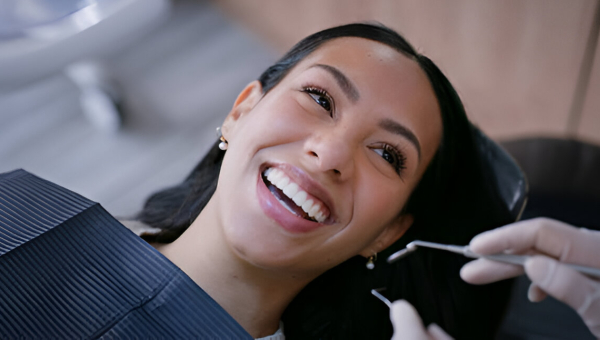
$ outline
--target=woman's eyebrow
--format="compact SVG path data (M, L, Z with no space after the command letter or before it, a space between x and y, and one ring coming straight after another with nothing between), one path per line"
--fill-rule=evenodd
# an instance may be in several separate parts
M321 64L316 64L310 67L318 67L323 69L329 72L335 79L342 90L351 102L354 103L360 99L360 95L357 89L353 84L341 71L334 67L329 65Z
M421 149L420 144L417 138L413 132L405 126L391 119L386 118L379 121L379 126L383 129L394 134L400 135L404 137L413 144L417 151L419 160L420 160L421 156Z

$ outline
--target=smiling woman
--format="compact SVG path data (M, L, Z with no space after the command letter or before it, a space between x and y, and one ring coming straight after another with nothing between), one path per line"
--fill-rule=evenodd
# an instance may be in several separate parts
M221 129L226 145L217 143L183 183L150 196L138 219L158 232L141 235L197 283L255 338L274 334L283 319L287 339L390 339L392 331L385 307L369 295L369 289L387 286L390 299L405 298L413 303L427 322L435 321L455 337L491 338L507 291L505 284L473 289L461 283L457 275L463 259L432 254L393 267L377 263L374 271L365 270L365 262L372 266L378 254L398 247L421 235L432 241L467 243L477 232L511 222L510 215L498 202L497 194L489 187L478 155L474 131L452 86L434 64L416 51L394 31L378 25L354 24L323 30L303 40L241 92ZM480 306L489 312L472 313Z

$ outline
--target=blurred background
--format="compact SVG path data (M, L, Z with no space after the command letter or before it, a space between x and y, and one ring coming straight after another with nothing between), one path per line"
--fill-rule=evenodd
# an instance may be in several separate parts
M434 60L459 91L471 120L508 150L522 166L530 181L530 201L523 217L552 216L579 226L599 229L600 216L600 0L369 0L311 0L295 1L265 0L0 0L0 172L22 168L101 203L111 214L128 218L140 209L144 198L153 192L182 180L216 139L214 132L229 111L239 91L301 38L321 29L354 21L376 20L402 33L419 51ZM575 313L552 299L536 305L525 301L527 281L523 278L517 280L515 294L498 339L592 339Z

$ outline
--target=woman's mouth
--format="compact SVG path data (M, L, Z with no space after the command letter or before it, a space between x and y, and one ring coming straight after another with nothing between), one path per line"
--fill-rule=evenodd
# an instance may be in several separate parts
M262 179L269 190L281 205L294 214L309 221L323 223L329 217L330 213L328 209L324 203L315 197L311 195L296 183L282 171L276 168L266 168L262 174Z

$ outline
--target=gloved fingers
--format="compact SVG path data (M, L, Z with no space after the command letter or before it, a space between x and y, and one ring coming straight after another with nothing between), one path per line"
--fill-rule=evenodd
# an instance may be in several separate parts
M550 295L564 302L577 311L591 330L600 325L600 283L589 278L569 267L553 259L543 256L536 256L525 262L525 271L532 281L534 283ZM600 334L595 334L596 336L600 336Z
M461 268L460 275L463 280L472 284L485 284L498 281L509 278L518 276L523 274L524 270L522 266L492 261L484 258L480 258L466 264Z
M427 330L431 339L436 340L453 340L453 338L449 335L440 327L437 324L433 323L427 327Z
M593 334L600 339L600 288L594 294L586 297L586 301L584 301L584 305L580 307L577 311L580 315L585 323Z
M547 293L540 288L534 283L531 283L528 290L528 299L532 302L540 302L544 300L547 296Z
M542 234L551 234L556 235L563 231L571 229L576 230L561 222L545 218L537 218L535 219L521 221L500 227L480 234L476 236L471 240L470 245L471 250L480 254L491 254L503 252L512 253L521 253L531 249L535 249L539 236L543 236L547 241L548 237ZM541 229L545 231L540 233Z
M410 339L411 340L430 340L428 333L424 327L421 319L414 307L405 300L399 300L392 303L390 310L390 316L394 330L392 340Z
M545 218L537 218L535 219L522 221L507 225L478 235L471 240L470 245L471 250L480 254L508 253L519 254L531 251L544 253L565 262L596 267L600 267L600 232L574 227L559 221Z

